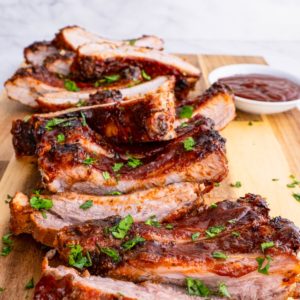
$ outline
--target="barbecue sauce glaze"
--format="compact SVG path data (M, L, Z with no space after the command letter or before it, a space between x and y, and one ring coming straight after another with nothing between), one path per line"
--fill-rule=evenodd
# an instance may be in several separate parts
M241 97L249 99L262 101L269 102L275 102L295 100L300 98L300 86L294 82L288 79L269 75L257 74L248 74L246 75L238 75L221 78L219 82L226 84L232 89L234 94Z

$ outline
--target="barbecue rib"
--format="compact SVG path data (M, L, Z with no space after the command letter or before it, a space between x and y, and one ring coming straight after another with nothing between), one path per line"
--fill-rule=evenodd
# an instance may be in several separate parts
M62 266L55 268L49 266L46 258L43 263L43 273L42 277L35 288L34 300L46 300L44 299L58 300L62 299L67 300L89 300L93 299L104 300L156 300L169 300L171 298L178 300L191 300L195 299L194 297L187 295L185 291L158 284L154 284L147 282L139 285L129 282L100 277L86 275L84 276L81 275L73 269Z
M105 224L99 222L97 234L88 228L86 224L63 229L58 235L58 250L61 256L68 261L68 253L72 250L70 245L80 244L84 254L88 251L91 258L92 265L88 268L91 273L104 275L118 279L128 279L136 282L148 280L185 286L186 277L191 277L202 281L210 289L214 291L221 282L226 285L232 299L286 299L295 283L299 281L300 263L297 257L300 247L300 232L291 221L278 217L270 220L265 201L258 196L249 194L236 202L224 201L204 210L195 216L203 228L199 228L198 235L188 242L182 243L177 243L178 233L171 234L179 226L186 226L185 231L190 229L187 225L181 224L180 220L173 222L174 229L167 229L171 233L168 242L159 240L160 234L166 231L164 223L158 228L148 225L138 223L133 225L127 236L122 240L115 239L110 234L110 229L103 231ZM148 227L152 230L160 231L157 235L157 239L153 240L141 231L136 230L140 226ZM113 249L116 256L110 256L103 249ZM132 245L133 239L138 236L145 238ZM215 215L213 209L220 210ZM190 221L183 218L183 223ZM225 214L223 219L222 209ZM230 215L232 219L227 220Z
M139 191L128 195L108 196L102 196L82 195L74 193L65 193L54 195L38 195L42 199L52 199L53 207L47 211L47 219L43 218L41 212L34 210L30 205L28 196L18 192L10 203L11 219L11 229L14 234L29 233L38 241L49 246L54 246L56 235L63 227L81 223L90 220L104 219L111 216L118 215L124 217L129 214L137 221L145 221L152 216L155 210L157 221L171 221L198 207L202 203L199 197L200 191L198 184L192 183L177 183L165 187L149 189L145 191ZM84 210L79 207L89 200L93 200L93 204L89 209ZM31 196L36 198L36 195Z
M67 113L64 118L45 119L36 115L27 122L19 120L14 123L12 129L14 145L17 155L37 155L39 168L41 173L44 185L52 192L60 192L69 190L86 193L105 194L115 191L126 193L136 190L182 182L194 182L203 183L207 186L211 186L214 182L220 182L227 174L227 162L225 154L224 139L213 129L212 122L208 119L200 117L185 127L177 129L178 137L174 140L148 144L139 144L118 146L109 142L98 135L90 126L94 127L92 111ZM121 169L117 172L113 171L115 164L121 164ZM63 142L58 139L59 135L63 135Z

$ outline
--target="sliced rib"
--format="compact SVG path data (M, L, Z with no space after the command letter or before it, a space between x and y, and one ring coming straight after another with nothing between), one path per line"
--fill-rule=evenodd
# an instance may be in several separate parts
M40 195L41 198L51 199L53 204L52 208L46 212L47 219L38 211L33 209L30 205L28 197L22 193L17 193L10 203L11 219L11 229L14 234L29 233L38 241L49 246L54 246L56 235L63 227L81 223L90 220L97 220L117 215L124 217L130 214L136 221L146 221L155 212L156 216L159 221L171 221L198 207L202 203L199 197L200 191L198 184L190 183L178 183L159 188L154 188L125 195L111 196L101 196L85 195L73 193L65 193L53 195ZM93 204L89 209L84 210L79 207L89 200L93 200Z

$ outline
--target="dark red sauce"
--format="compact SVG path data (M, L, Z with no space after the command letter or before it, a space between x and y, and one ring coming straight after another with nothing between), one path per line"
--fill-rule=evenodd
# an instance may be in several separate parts
M249 99L264 101L269 102L274 102L295 100L300 98L300 85L288 79L284 78L267 75L259 74L249 74L245 75L238 75L222 78L218 81L227 84L233 91L234 94L241 97Z

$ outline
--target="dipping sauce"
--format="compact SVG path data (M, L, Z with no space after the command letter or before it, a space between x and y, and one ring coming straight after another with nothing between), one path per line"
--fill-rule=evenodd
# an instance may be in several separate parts
M264 101L269 102L274 102L295 100L300 98L300 85L288 79L269 75L257 74L248 74L246 75L237 75L223 78L219 79L219 82L225 83L232 89L234 94L241 97L249 99Z

